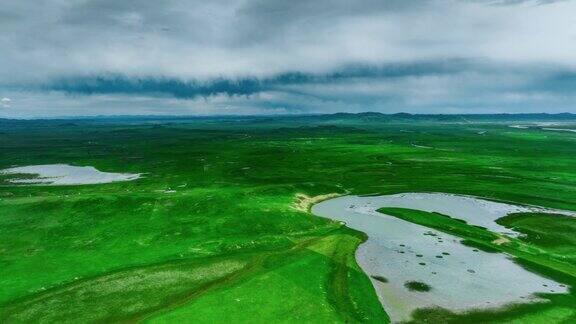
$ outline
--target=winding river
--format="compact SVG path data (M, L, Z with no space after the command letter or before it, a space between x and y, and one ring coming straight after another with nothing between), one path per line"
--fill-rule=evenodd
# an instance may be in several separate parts
M467 221L471 225L483 226L492 231L513 236L518 234L496 223L496 219L515 212L540 212L551 213L560 211L534 207L517 206L485 200L473 197L439 193L407 193L384 196L345 196L324 201L313 206L312 211L315 215L343 222L349 227L366 233L369 239L358 248L356 255L357 262L369 276L380 300L393 322L409 320L414 309L437 306L458 312L474 308L492 308L512 303L527 302L538 300L533 293L566 293L569 287L528 271L513 262L510 256L502 253L489 253L461 244L461 238L376 212L381 207L411 208L426 211L434 211ZM410 291L404 284L411 281L424 282L432 288L429 292ZM573 216L572 212L561 212Z

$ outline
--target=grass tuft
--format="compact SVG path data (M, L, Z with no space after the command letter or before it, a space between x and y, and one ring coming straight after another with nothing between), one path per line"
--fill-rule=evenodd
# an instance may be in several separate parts
M423 282L417 281L409 281L405 283L404 286L411 291L423 292L427 292L431 290L433 288L427 284Z

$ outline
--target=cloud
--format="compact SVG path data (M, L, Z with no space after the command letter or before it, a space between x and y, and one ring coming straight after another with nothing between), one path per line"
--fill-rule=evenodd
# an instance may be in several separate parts
M550 63L576 67L573 15L576 10L576 2L564 2L535 6L536 1L524 1L520 4L504 6L487 6L491 1L386 1L364 0L351 2L342 0L296 1L217 1L195 2L171 0L161 2L140 0L129 1L91 0L79 1L49 0L43 7L31 2L6 0L2 9L0 46L5 66L0 75L2 81L17 80L25 81L56 77L109 73L115 73L129 76L158 75L183 79L198 79L224 77L268 76L293 71L321 73L349 64L378 64L436 60L457 57L535 63Z
M137 79L117 77L76 80L53 84L53 88L40 91L16 91L6 94L18 101L18 110L11 111L9 116L15 117L89 115L211 115L263 114L356 112L369 111L424 113L468 113L559 112L574 111L576 75L548 68L509 67L479 64L475 62L463 62L443 65L438 62L417 65L393 66L374 68L365 67L345 69L326 74L287 74L272 78L240 80L219 80L215 82L187 82L171 79Z
M6 0L0 10L0 90L80 102L111 113L94 99L109 96L126 101L134 112L149 110L131 105L131 98L146 98L156 104L169 106L172 99L197 104L225 96L230 110L246 111L248 105L271 111L279 107L294 111L321 111L376 109L382 111L420 110L439 111L448 106L463 110L512 109L508 98L517 98L529 109L571 109L566 102L576 88L572 80L576 69L576 21L572 18L576 8L575 1L517 0L360 0L356 1L340 0L238 0L188 1L45 0L42 6L30 1ZM72 104L36 106L37 114L85 113L80 105L72 112ZM519 98L544 98L539 101ZM451 88L439 88L434 82ZM182 108L188 114L196 111ZM555 84L564 90L557 92Z
M310 84L339 82L343 80L356 79L400 78L404 77L456 73L466 67L470 69L478 68L473 64L462 60L452 60L448 62L437 61L433 62L422 62L406 64L390 64L378 66L362 65L351 65L325 73L288 72L268 77L248 77L232 79L218 78L214 79L185 81L173 78L148 76L144 77L130 77L115 74L66 78L62 78L45 83L42 87L47 90L56 91L62 91L73 94L121 93L130 94L168 95L179 98L186 98L205 97L216 94L239 95L248 95L281 88L286 85L297 84Z
M0 99L0 106L4 108L8 108L10 107L11 99L6 97L2 97L4 98Z

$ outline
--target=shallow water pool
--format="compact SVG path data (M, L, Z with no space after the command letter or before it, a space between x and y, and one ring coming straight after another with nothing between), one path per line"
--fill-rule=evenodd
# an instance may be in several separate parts
M51 164L47 165L38 165L17 167L0 170L0 174L13 175L26 174L36 176L32 178L14 178L7 180L11 183L18 184L51 185L72 185L95 184L99 184L123 181L129 181L138 179L141 174L102 172L91 166L75 166L64 164Z
M394 322L409 320L412 312L418 308L438 306L455 311L462 311L473 308L492 308L511 303L526 302L537 300L533 293L566 293L568 287L528 271L518 265L504 253L487 253L460 243L461 238L376 212L381 207L397 207L439 212L457 218L464 219L470 224L483 226L493 231L508 233L507 229L495 223L496 219L513 212L531 211L544 209L503 204L471 197L436 193L411 193L397 195L364 197L346 196L325 201L313 206L312 212L319 216L345 222L348 227L364 232L368 235L368 240L360 246L356 253L357 262L370 277L382 304ZM411 291L404 285L410 281L419 281L431 286L432 290L425 292ZM374 278L380 276L386 278L388 282L384 283Z

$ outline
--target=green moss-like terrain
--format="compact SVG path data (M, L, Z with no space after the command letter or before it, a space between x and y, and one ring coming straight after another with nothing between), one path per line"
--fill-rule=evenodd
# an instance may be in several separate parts
M423 282L415 281L409 281L404 284L406 288L407 288L412 291L422 292L426 292L431 290L432 288L427 284Z
M388 194L402 192L450 192L576 211L576 134L547 132L536 129L518 130L496 122L469 123L420 120L373 120L367 117L303 117L278 119L154 121L144 120L0 121L0 169L27 165L63 163L80 166L93 166L102 171L145 174L137 181L77 186L16 186L8 181L14 177L0 174L0 322L113 322L126 321L177 322L365 322L382 323L388 321L369 280L354 261L354 253L364 235L295 207L297 193L312 196L331 194ZM566 261L574 256L576 248L560 224L548 228L515 220L505 224L529 235L525 240L514 241L514 248L525 256L526 267L573 281L575 264ZM528 319L548 324L551 319L570 317L572 297L549 298L552 306L537 313L523 306L505 311L502 320ZM457 234L478 244L486 244L492 234L467 226ZM540 230L563 237L556 246L530 236ZM442 313L442 317L458 319L458 315Z

